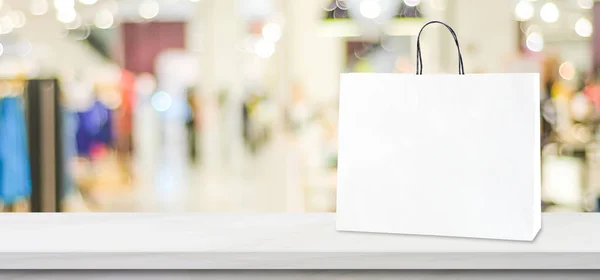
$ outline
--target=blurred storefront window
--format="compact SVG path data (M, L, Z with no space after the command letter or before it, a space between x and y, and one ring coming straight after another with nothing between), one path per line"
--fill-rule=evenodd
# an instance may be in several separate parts
M0 104L16 115L0 115L0 136L24 132L21 142L28 150L16 159L27 167L19 190L0 183L0 199L6 211L336 211L337 126L339 73L347 72L397 73L412 74L415 69L416 33L427 20L442 20L453 26L460 38L467 73L541 72L542 175L544 211L600 211L600 171L598 142L600 138L600 87L599 83L600 37L596 32L600 8L594 1L523 0L509 1L445 0L165 0L0 0ZM444 29L433 27L422 34L424 63L427 74L455 73L457 63L454 42ZM50 135L55 140L31 140L42 135ZM40 166L54 166L51 172L42 171Z

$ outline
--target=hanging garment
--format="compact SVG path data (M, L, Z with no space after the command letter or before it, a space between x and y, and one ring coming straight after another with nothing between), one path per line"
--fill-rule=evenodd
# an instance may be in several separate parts
M78 126L76 136L78 154L86 157L91 155L93 149L98 146L101 145L111 146L113 138L112 129L112 121L111 110L97 100L90 109L84 112L80 112L77 114L78 120Z
M118 113L115 111L115 140L117 149L122 156L133 151L133 107L135 103L135 75L129 71L123 70L122 72L120 84L122 104L119 106Z
M0 139L0 200L5 204L9 205L29 197L31 193L31 181L28 151L26 133L26 125L22 100L12 97L0 99Z

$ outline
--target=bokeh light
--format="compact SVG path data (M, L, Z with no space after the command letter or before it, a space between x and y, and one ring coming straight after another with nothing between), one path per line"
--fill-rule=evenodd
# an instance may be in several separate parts
M97 3L99 1L97 0L79 0L79 2L85 5L93 5Z
M264 58L268 58L272 56L274 54L275 50L275 46L273 42L267 40L261 39L263 40L258 40L255 45L255 52L259 57Z
M48 11L48 0L31 0L30 7L30 13L33 15L40 16L46 14Z
M582 37L589 37L592 35L593 29L592 24L588 19L584 18L581 18L576 21L575 26L575 30L578 35Z
M528 0L520 0L517 4L515 8L515 14L517 19L521 21L526 21L532 18L534 14L534 7L532 3Z
M167 93L163 91L158 92L153 95L152 99L152 105L155 110L159 112L164 112L168 110L171 106L172 101L171 96Z
M540 33L536 32L531 32L527 37L526 41L526 45L528 49L534 52L539 52L543 50L544 46L544 41L543 37Z
M279 24L275 23L268 23L263 27L262 32L262 34L265 39L270 41L272 42L276 42L280 40L282 33L282 28Z
M57 13L57 20L63 23L70 23L76 20L77 14L75 10L76 9L62 9L64 10L59 10Z
M381 7L378 1L374 0L363 0L360 5L360 12L365 18L370 19L374 19L378 17L381 13Z
M145 19L151 19L155 17L159 14L160 8L160 6L158 2L154 0L144 0L139 6L139 10L138 10L140 17L144 18Z
M552 2L548 2L543 5L540 11L540 16L543 21L550 23L556 22L558 20L560 13L558 7Z
M100 9L96 14L94 22L96 26L97 27L101 29L106 29L111 28L114 22L114 18L113 15L110 10L106 9Z
M567 61L567 62L562 63L559 68L559 73L562 78L566 80L571 80L575 77L576 71L575 67L574 66L571 62Z

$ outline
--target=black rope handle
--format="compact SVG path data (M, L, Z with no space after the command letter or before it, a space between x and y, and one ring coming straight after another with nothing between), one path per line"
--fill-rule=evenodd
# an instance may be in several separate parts
M416 75L422 75L423 70L423 66L421 50L420 45L420 37L425 27L429 25L434 23L438 23L443 25L449 30L453 37L456 44L458 50L459 64L459 75L463 75L465 74L463 61L457 36L454 30L448 25L440 21L430 21L423 26L418 34L417 41L417 58Z

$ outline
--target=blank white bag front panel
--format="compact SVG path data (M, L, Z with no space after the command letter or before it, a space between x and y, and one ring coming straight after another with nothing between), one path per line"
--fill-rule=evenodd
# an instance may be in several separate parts
M340 98L338 183L337 204L337 229L344 231L380 232L520 240L533 240L540 228L541 211L540 190L540 151L539 74L416 75L402 74L342 74Z

